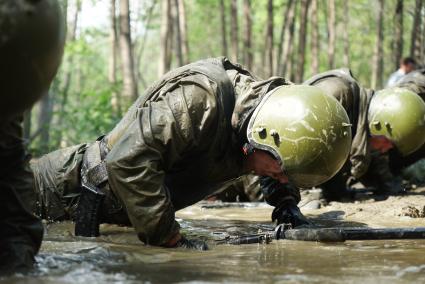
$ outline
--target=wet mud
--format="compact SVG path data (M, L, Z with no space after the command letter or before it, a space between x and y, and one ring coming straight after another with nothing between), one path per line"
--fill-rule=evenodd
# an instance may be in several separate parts
M97 238L81 238L73 236L74 225L70 222L65 222L47 225L45 238L40 253L37 257L37 268L28 275L16 275L6 278L0 278L0 283L186 283L192 282L215 283L338 283L342 282L359 283L425 283L425 240L369 241L351 241L343 243L324 243L280 240L268 244L234 245L215 245L214 241L227 236L256 233L260 230L272 230L274 225L270 222L271 207L262 203L242 203L232 204L212 202L204 202L178 212L177 216L185 234L207 240L211 249L205 252L191 251L180 249L167 249L145 246L138 240L132 228L109 225L101 225L101 236ZM353 203L332 203L317 209L302 208L304 213L320 226L393 227L406 227L425 226L425 218L402 215L404 207L424 208L425 202L424 189L419 189L405 196L392 197L379 201L371 200L367 198Z

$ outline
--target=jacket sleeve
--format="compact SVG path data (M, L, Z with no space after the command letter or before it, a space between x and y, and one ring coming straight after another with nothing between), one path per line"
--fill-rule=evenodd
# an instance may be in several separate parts
M156 101L149 101L142 107L138 109L136 119L129 127L126 132L116 143L106 159L109 183L113 191L123 203L132 224L141 240L147 244L162 245L171 239L179 230L179 225L175 220L174 209L170 199L170 194L164 184L165 173L186 153L197 148L200 143L204 146L209 142L201 141L203 133L208 132L216 120L216 101L208 84L198 84L196 80L183 79L174 88L167 88L167 93L160 94Z
M350 153L351 171L351 175L357 179L364 175L368 169L371 161L370 152L368 123L367 119L368 107L371 98L374 92L368 89L362 88L359 98L359 106L357 114L357 120L356 133L353 138Z

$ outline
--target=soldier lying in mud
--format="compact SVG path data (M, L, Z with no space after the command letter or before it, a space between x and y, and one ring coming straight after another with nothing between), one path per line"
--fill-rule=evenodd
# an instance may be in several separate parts
M425 81L424 70L413 72L407 76L394 88L390 88L376 92L363 88L354 78L349 69L338 69L319 74L306 81L304 84L316 86L334 97L342 104L350 119L352 126L353 139L349 158L341 171L326 183L319 185L323 190L323 196L327 201L340 200L353 200L352 191L347 190L349 178L357 180L366 186L375 188L377 194L394 194L401 193L403 189L401 182L394 176L393 171L397 174L401 168L409 165L425 156L425 146L419 147L425 143L425 128L424 123L425 105L418 96L425 97ZM234 199L239 193L242 198L253 200L259 200L264 197L269 200L271 195L282 192L282 185L272 182L268 177L260 178L256 176L249 175L243 177L236 183L227 186L226 190L217 196L218 199L227 201ZM291 192L287 197L292 200L292 207L288 206L284 209L291 211L283 216L294 216L299 218L292 218L290 223L303 224L303 219L295 205L300 201L299 189L286 184L286 192Z
M389 165L389 152L396 153L400 157L405 157L417 151L425 142L425 104L417 94L402 86L384 89L376 92L362 88L353 77L348 69L340 69L323 73L313 77L304 83L316 86L338 99L346 110L352 124L353 140L349 160L344 168L333 178L321 186L324 190L325 197L329 200L340 200L350 194L346 189L348 177L352 177L369 187L375 187L377 194L394 194L401 193L403 189L400 181L394 177Z
M402 156L396 151L390 151L389 154L390 167L393 173L400 174L403 169L411 165L424 158L425 158L425 143L419 149L410 154L406 156ZM411 91L415 93L421 97L424 102L425 100L425 68L423 68L412 72L403 77L395 86L406 89Z
M285 184L289 183L299 187L311 187L325 182L340 170L348 155L351 141L351 131L348 117L344 109L335 99L316 87L301 85L293 85L279 77L261 80L239 65L224 58L204 60L179 68L168 73L146 91L134 104L121 121L111 132L92 143L83 144L53 152L32 163L35 176L35 187L38 195L37 214L53 221L71 219L76 221L76 233L85 236L97 235L99 222L133 225L140 240L147 244L168 247L182 247L206 249L206 243L196 240L188 240L179 233L179 225L174 218L175 211L193 204L220 189L223 183L249 172L264 176L268 176L278 183ZM286 201L277 194L271 204L284 208Z

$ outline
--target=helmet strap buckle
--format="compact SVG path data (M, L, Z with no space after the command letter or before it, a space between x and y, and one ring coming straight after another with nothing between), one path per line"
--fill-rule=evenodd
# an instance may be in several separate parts
M255 147L249 143L245 143L242 148L242 150L245 156L248 156L254 153L255 151Z

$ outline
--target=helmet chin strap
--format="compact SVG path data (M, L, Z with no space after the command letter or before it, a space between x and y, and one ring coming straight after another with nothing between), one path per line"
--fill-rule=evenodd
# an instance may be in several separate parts
M255 147L251 144L249 143L245 143L242 148L242 150L245 156L248 156L252 154L256 151Z

